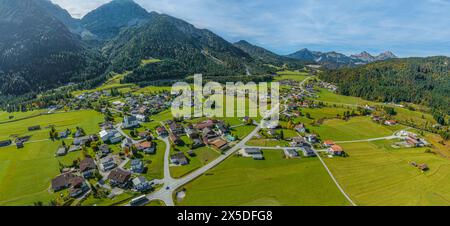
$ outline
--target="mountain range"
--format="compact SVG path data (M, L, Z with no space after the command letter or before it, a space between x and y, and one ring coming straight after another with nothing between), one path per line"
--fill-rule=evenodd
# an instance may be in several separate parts
M306 48L293 53L286 56L295 59L313 62L324 66L328 68L334 69L344 67L351 67L364 64L387 60L389 59L398 58L391 51L387 51L376 56L374 56L366 52L365 51L359 54L348 56L341 53L333 52L329 52L325 53L316 51L311 51Z
M243 40L232 44L208 29L199 29L187 22L171 16L147 11L132 0L114 0L97 8L80 19L75 19L64 9L48 0L0 0L0 76L0 95L19 95L27 93L37 93L69 83L90 84L93 80L97 82L111 72L133 71L123 81L144 84L159 80L182 79L195 73L202 73L208 76L255 76L274 73L275 67L299 68L311 62L331 68L350 66L393 58L394 54L388 53L373 57L369 54L360 54L349 57L335 52L326 53L314 52L305 49L286 56L282 56ZM144 59L159 59L162 61L152 64L141 64Z

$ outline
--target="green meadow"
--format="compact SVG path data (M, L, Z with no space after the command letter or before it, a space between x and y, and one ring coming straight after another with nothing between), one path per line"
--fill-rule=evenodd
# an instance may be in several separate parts
M170 170L172 177L177 178L183 177L184 176L190 173L212 161L221 155L219 151L214 149L211 147L200 147L202 148L194 149L196 156L192 157L187 154L187 151L191 149L186 149L182 151L189 160L189 164L184 166L172 166L171 165ZM178 152L172 148L171 150L171 154L174 154Z
M13 121L20 120L26 118L39 116L40 114L48 112L45 110L36 110L34 111L18 112L14 112L10 113L8 112L0 111L0 124L1 124Z
M24 149L18 149L14 146L0 148L0 205L33 205L34 202L41 201L45 203L54 198L56 195L49 191L51 179L59 174L59 164L70 165L72 161L82 156L80 152L69 153L67 156L56 158L54 154L61 141L54 142L47 140L49 129L44 128L52 123L59 131L67 128L73 129L77 126L83 127L88 134L98 132L98 123L102 121L103 117L99 114L93 111L80 111L78 112L60 113L41 116L0 125L0 136L2 139L9 138L12 134L23 135L32 135L30 142L25 143ZM27 127L33 125L41 125L42 131L28 132Z
M394 131L400 130L405 127L399 126L395 126L391 127L378 124L372 121L370 117L354 117L347 121L339 119L326 120L322 125L318 126L313 126L311 125L307 126L311 133L315 133L319 135L323 139L329 139L337 141L343 141L358 140L376 138L389 136L393 135Z
M182 201L177 203L177 205L186 206L192 206L207 205L216 206L220 205L231 206L262 206L273 205L277 206L316 205L324 205L341 206L349 204L334 184L317 158L306 158L289 160L284 159L281 151L271 151L267 150L263 152L266 160L260 161L256 161L250 158L232 156L220 165L184 187L186 190L186 196Z
M348 158L325 158L326 163L337 179L343 188L358 205L408 205L417 205L421 206L430 205L450 205L450 162L436 154L425 152L426 148L408 149L395 149L390 147L393 141L378 141L374 142L369 142L346 144L342 144L345 151L349 154ZM430 170L424 173L410 164L412 162L429 164Z

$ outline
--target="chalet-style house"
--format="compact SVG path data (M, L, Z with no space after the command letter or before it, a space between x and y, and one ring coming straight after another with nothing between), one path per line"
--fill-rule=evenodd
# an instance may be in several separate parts
M136 117L137 116L125 116L123 120L122 128L126 128L125 129L137 127L139 126L139 122Z
M79 165L80 171L84 178L89 178L93 177L95 172L97 169L97 167L94 160L91 158L86 158L82 160Z
M220 138L209 142L209 143L217 149L221 150L222 151L226 150L228 147L229 149L229 147L228 143L224 140Z
M55 155L58 156L65 156L67 153L67 148L64 146L60 146L57 150Z
M305 125L303 124L297 124L294 129L296 129L294 130L300 133L305 133L306 131Z
M156 128L156 133L159 135L157 136L166 137L168 136L168 132L164 127L160 126Z
M106 172L115 168L117 165L112 157L108 157L100 159L100 163L99 165L100 169L104 172Z
M338 145L334 145L329 148L327 150L328 153L335 156L341 156L344 152L342 147Z
M288 158L295 158L299 157L299 153L294 149L284 149L284 153L287 159Z
M117 169L112 170L108 176L109 181L110 179L110 184L113 186L115 186L123 188L127 186L129 181L131 177L131 172L123 170L119 168L115 168Z
M171 155L170 158L171 163L177 165L187 165L189 162L187 158L184 154L183 152L178 152L178 153Z
M130 170L134 173L138 173L139 174L144 172L145 168L145 167L142 161L138 159L133 159L131 162L130 166Z
M146 154L154 154L156 150L154 143L150 141L145 141L136 145L138 151L142 151Z
M300 149L303 153L303 156L308 157L312 157L316 156L316 154L310 146L302 146L304 147L300 147Z
M70 172L59 175L51 181L51 186L53 191L56 192L60 191L64 189L70 188L69 193L71 197L77 197L87 191L89 188L85 182L84 178L77 176Z
M146 178L141 176L142 177L137 177L132 180L133 188L138 191L141 192L145 192L151 189L152 189L152 187L150 183Z
M323 143L323 145L327 148L331 147L332 146L336 144L331 140L325 140Z
M264 157L260 149L258 148L245 148L241 151L243 151L244 155L251 157L255 160L264 160Z
M185 134L185 130L183 126L181 124L174 122L170 122L172 123L168 124L170 132L172 133L181 136L179 135L183 135Z
M384 123L384 124L389 126L393 126L397 124L397 121L393 120L386 120Z

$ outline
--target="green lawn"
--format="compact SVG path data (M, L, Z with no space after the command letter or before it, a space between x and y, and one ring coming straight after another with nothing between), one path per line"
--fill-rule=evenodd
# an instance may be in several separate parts
M41 113L45 113L48 111L44 110L33 110L35 111L19 112L14 112L10 113L2 111L0 111L0 123L10 122L11 121L18 120L26 118L35 116L39 116ZM8 117L13 116L12 120Z
M349 158L341 158L325 159L327 164L343 188L358 205L450 205L450 162L438 155L426 153L424 148L414 149L394 149L390 147L389 141L376 141L378 142L345 144L341 145L350 156ZM425 173L410 165L410 162L425 163L430 167L430 171Z
M294 206L299 205L349 205L330 178L317 158L311 158L288 160L284 159L281 151L264 151L265 161L256 161L249 158L235 157L231 157L220 165L194 181L186 185L186 198L177 205L189 206L208 205L215 206L219 205L232 206L253 206L276 205Z
M57 148L61 143L60 141L53 142L44 140L42 141L26 143L24 149L17 149L13 146L0 148L0 205L31 205L37 201L47 202L54 197L54 194L48 191L51 179L59 174L59 162L68 165L74 160L80 157L80 152L71 153L65 157L56 158L54 155ZM32 140L48 139L48 129L34 132L26 132L28 126L39 124L43 127L49 124L55 124L57 129L74 128L77 126L83 127L87 133L94 133L98 131L97 123L102 120L101 114L91 111L80 111L78 112L65 113L41 116L35 118L18 121L0 125L0 137L6 138L11 134L32 135Z
M308 125L307 127L311 133L315 133L319 134L322 140L329 139L336 141L341 141L358 140L383 137L393 135L394 131L399 130L403 127L397 126L392 127L380 125L376 123L372 122L371 117L355 117L347 121L340 119L326 120L323 125L318 126L314 126Z
M81 205L84 206L120 206L128 203L132 198L136 196L136 194L131 192L125 192L111 199L107 198L103 199L97 199L95 198L91 195L83 201Z
M188 158L189 160L189 164L184 166L174 166L170 167L170 170L172 177L177 178L183 177L184 176L208 163L217 158L220 154L218 151L213 149L209 147L200 147L202 148L195 149L196 156L192 157L190 157L187 153L187 151L183 151ZM177 152L172 149L170 154L174 154Z

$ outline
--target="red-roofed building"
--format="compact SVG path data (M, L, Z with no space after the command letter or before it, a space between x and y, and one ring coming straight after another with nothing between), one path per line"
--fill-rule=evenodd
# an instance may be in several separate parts
M342 147L338 145L332 145L328 150L327 148L327 152L332 155L339 156L341 156L343 153L344 152Z
M324 146L327 147L327 148L332 146L336 144L331 140L325 140L324 142Z

